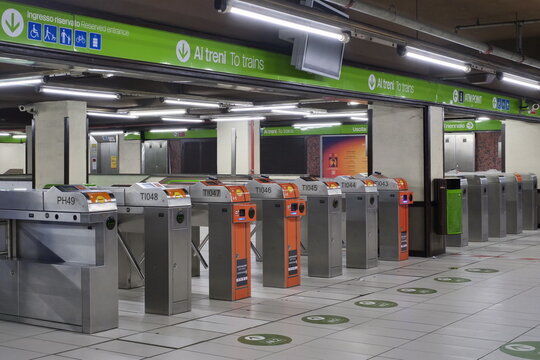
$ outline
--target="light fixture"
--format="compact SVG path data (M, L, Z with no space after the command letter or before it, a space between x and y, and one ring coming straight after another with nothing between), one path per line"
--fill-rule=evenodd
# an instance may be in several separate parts
M350 101L346 104L349 106L357 106L361 104L360 102L356 101Z
M138 118L138 116L127 114L129 113L122 113L104 112L88 111L87 114L88 116L97 117L119 118L134 119Z
M140 132L136 131L132 131L134 132L128 132L124 133L124 136L131 136L129 135L139 136L140 134Z
M224 122L243 121L262 121L266 119L265 117L259 116L239 116L237 117L226 117L212 118L211 120L215 122Z
M298 105L296 104L283 104L279 105L270 105L264 106L242 107L238 107L232 108L228 111L233 112L263 112L268 111L277 110L296 109Z
M186 128L178 128L176 129L151 129L150 132L153 133L159 133L176 132L185 132L189 130Z
M274 110L271 110L271 113L273 113L281 115L297 115L304 116L310 113L310 111L294 110L272 109Z
M322 123L301 123L293 124L293 127L296 128L312 128L329 127L338 126L343 124L339 122L330 122L324 123L320 122Z
M502 73L499 78L503 81L522 86L534 89L536 90L540 90L540 83L534 80L529 79L519 76L507 73Z
M125 132L117 130L119 131L100 131L90 132L89 135L96 136L108 136L124 134L124 133Z
M27 135L22 134L20 135L13 135L12 138L15 139L26 139L27 137Z
M129 112L130 115L141 117L159 116L176 115L182 115L186 114L186 110L184 109L157 109L155 110L134 110Z
M166 117L162 117L161 119L162 121L177 122L196 123L203 123L204 121L204 120L196 118L180 118Z
M367 113L365 112L332 112L334 113L314 114L309 114L305 116L308 118L328 118L347 117L366 117L367 119Z
M190 107L211 108L219 108L222 106L218 103L212 102L202 101L187 99L164 99L163 101L165 104L172 105L186 106Z
M4 132L0 132L0 136L10 136L10 133Z
M250 18L256 20L291 29L324 37L347 43L350 37L340 29L335 27L292 15L251 4L249 4L239 1L235 1L225 10L230 12L230 13Z
M402 48L398 49L399 53L407 57L418 60L462 71L467 73L471 71L471 66L460 60L441 55L435 53L412 47L407 46L404 50Z
M29 77L22 77L18 78L2 79L0 81L0 87L22 86L23 85L35 85L42 84L44 80L42 76L33 76Z
M484 121L491 120L491 118L486 116L481 116L476 119L478 121Z
M350 119L354 121L365 122L369 121L368 120L368 118L366 117L351 117Z
M110 99L115 100L120 98L120 95L118 93L102 91L87 90L81 89L70 88L56 87L47 86L43 86L39 89L41 93L55 95L63 95L71 97L85 97L89 98Z

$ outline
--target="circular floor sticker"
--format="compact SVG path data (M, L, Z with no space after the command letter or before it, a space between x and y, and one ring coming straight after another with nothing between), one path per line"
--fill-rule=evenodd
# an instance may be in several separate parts
M433 279L436 280L434 281L449 283L463 283L470 282L471 280L466 278L456 277L438 277Z
M437 291L433 289L425 288L401 288L396 291L398 291L403 293L414 294L430 294L437 293Z
M469 268L464 270L468 272L479 273L495 273L499 271L499 270L487 268Z
M310 323L319 324L340 324L349 322L349 319L345 317L332 315L310 315L312 316L307 316L302 318L302 321Z
M249 335L238 337L238 341L244 344L262 346L271 346L282 345L290 343L292 340L291 338L286 336L274 334L252 334L254 335Z
M540 360L540 342L536 341L519 341L521 342L516 342L503 345L499 349L503 352L509 355L520 358L527 359L535 359Z
M397 307L398 305L396 302L380 300L364 300L356 302L355 301L355 305L363 307L374 308L386 308Z

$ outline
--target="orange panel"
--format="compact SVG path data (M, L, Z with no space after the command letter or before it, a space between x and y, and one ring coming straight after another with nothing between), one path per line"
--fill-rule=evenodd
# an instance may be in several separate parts
M398 224L399 230L398 234L399 258L400 261L409 259L409 243L410 245L409 236L409 204L413 203L413 197L411 192L400 191L399 194Z
M232 301L247 298L251 296L250 246L250 223L234 223L232 226L233 243L232 266L232 290Z
M284 273L285 275L285 283L287 288L300 285L301 273L300 241L300 217L284 217L285 239L285 247L284 251L285 263L286 268Z

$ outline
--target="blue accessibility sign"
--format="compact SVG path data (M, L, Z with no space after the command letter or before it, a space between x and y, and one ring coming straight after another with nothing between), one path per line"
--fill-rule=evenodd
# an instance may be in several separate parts
M41 41L42 37L42 24L34 22L28 22L27 35L28 39L31 40Z
M70 28L65 28L61 27L60 30L60 36L59 34L60 40L60 44L62 45L71 46L73 43L73 30Z
M58 41L57 26L49 25L44 25L43 41L48 42L55 43Z
M86 48L87 46L87 31L75 30L75 46L77 47Z
M89 48L95 50L101 50L102 48L102 35L97 33L90 33L89 40Z

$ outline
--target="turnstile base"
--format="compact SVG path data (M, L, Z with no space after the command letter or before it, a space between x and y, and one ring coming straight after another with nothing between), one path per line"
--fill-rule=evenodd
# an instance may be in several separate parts
M347 261L346 266L348 268L364 269L368 269L373 268L378 266L378 259L370 259L366 261Z
M309 265L308 268L308 276L311 277L330 278L331 278L343 275L343 271L342 267L336 267L329 269L329 272L322 273L311 271L309 271Z
M446 244L447 246L456 247L463 247L468 246L468 242L469 240L463 238L461 234L453 234L451 235L446 235Z

